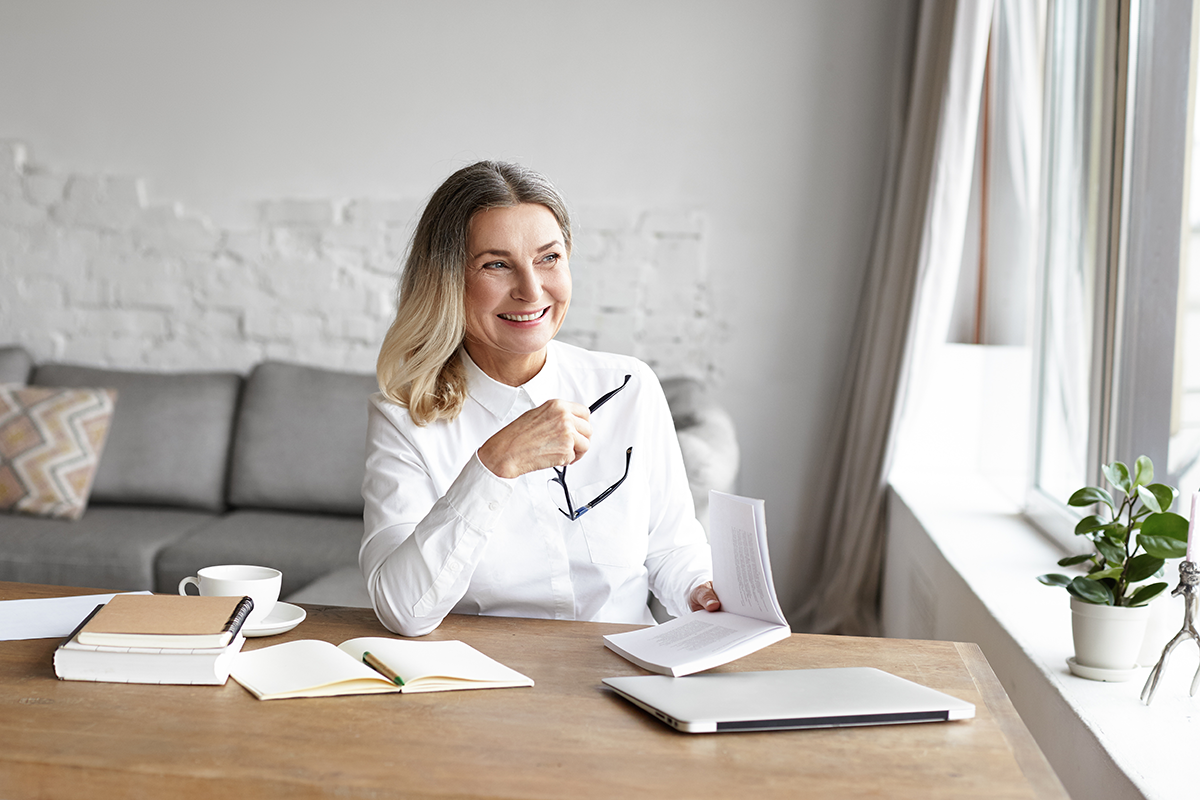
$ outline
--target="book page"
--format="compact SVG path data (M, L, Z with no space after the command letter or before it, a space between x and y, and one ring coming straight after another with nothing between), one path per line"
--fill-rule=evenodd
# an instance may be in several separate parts
M700 610L657 626L611 635L605 638L643 660L665 667L681 667L694 661L719 654L769 630L774 624L723 611L711 612Z
M327 642L315 640L299 640L241 653L235 660L231 674L234 679L261 699L292 697L310 697L399 691L397 687L374 670Z
M364 637L345 641L338 647L357 661L361 661L363 654L369 652L385 664L403 679L406 685L429 678L446 678L454 681L534 685L529 678L493 659L463 642L455 640L441 641L396 639L379 637Z
M788 624L778 604L771 577L766 536L764 502L712 491L710 495L710 544L712 549L714 570L714 588L721 602L722 610L781 625Z

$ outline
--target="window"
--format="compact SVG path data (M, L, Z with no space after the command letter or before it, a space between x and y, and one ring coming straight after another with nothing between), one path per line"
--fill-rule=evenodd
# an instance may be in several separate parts
M1189 93L1187 167L1183 171L1188 181L1184 218L1186 223L1179 262L1179 280L1176 325L1175 354L1169 451L1169 473L1173 483L1184 493L1200 490L1200 172L1200 139L1197 135L1196 73L1198 60L1195 31L1200 15L1193 14L1192 77Z
M1131 462L1143 453L1154 459L1158 480L1176 480L1187 459L1184 451L1200 428L1200 415L1188 417L1197 397L1182 390L1188 380L1200 384L1198 369L1176 370L1176 312L1184 239L1184 174L1187 161L1193 48L1193 0L1054 0L1049 7L1046 46L1043 200L1032 477L1028 514L1045 530L1069 543L1073 518L1064 501L1079 486L1100 483L1099 465L1115 460ZM1177 408L1175 441L1171 439L1173 397Z

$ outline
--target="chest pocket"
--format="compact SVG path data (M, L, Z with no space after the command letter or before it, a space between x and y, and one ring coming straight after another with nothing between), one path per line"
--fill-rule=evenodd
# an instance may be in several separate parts
M648 547L645 514L630 505L636 493L627 491L628 487L624 485L609 497L588 511L574 522L582 532L593 564L626 568L637 568L644 565ZM611 484L611 479L584 485L578 490L580 504L589 501L605 491ZM573 499L576 492L572 489Z

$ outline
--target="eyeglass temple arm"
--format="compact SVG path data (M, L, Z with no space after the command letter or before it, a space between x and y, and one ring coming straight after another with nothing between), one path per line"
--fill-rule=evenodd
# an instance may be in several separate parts
M631 379L631 374L626 374L622 385L602 396L589 407L589 413L595 412L600 407L625 387Z
M602 501L615 491L624 481L627 478L631 459L632 447L629 447L626 452L626 459L625 470L622 478L585 506L588 510Z

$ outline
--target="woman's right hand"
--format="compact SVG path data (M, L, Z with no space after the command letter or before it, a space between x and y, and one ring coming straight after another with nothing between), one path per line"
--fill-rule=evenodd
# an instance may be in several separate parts
M563 400L552 400L525 413L493 435L478 449L478 457L485 467L500 478L512 478L541 469L575 463L587 452L592 431L587 407Z

